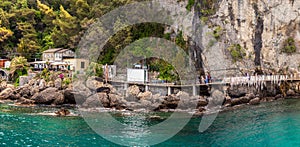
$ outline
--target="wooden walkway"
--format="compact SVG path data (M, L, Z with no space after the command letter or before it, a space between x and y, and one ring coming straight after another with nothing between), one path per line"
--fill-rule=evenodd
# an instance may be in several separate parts
M123 86L125 91L131 85L145 86L145 91L149 91L149 87L166 88L168 89L168 95L172 95L172 89L177 88L192 88L194 97L197 93L197 88L201 87L220 86L245 85L256 85L260 86L265 83L278 83L278 84L283 81L293 82L294 81L300 81L300 77L299 76L293 77L295 76L279 75L259 75L259 76L239 77L232 77L224 78L222 81L209 83L203 84L198 83L181 85L176 85L173 83L156 83L136 82L132 82L122 81L110 80L109 83L116 85Z

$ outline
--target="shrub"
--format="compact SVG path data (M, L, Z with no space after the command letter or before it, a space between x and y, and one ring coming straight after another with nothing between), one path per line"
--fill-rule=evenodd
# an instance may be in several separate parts
M188 0L188 5L187 3L186 9L189 11L191 11L192 8L195 3L195 0Z
M228 49L230 52L232 58L234 62L241 60L246 56L246 53L244 49L242 48L240 44L235 44L231 45Z
M295 40L291 37L290 37L286 40L285 40L283 45L282 52L289 54L295 53L296 51Z
M12 59L10 67L10 74L13 82L18 82L17 79L20 76L27 75L29 67L29 65L26 58L19 56L21 57L16 57Z
M217 40L219 40L223 33L223 29L220 27L222 26L218 26L214 29L213 33L213 37Z
M69 85L71 83L71 79L69 78L64 78L63 83L65 85Z

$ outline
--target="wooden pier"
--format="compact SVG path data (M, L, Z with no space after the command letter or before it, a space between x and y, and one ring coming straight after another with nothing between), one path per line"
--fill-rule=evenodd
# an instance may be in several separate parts
M255 86L259 88L268 83L280 84L283 81L291 82L300 81L300 77L299 76L289 75L291 76L285 75L255 75L257 76L241 77L231 77L225 78L221 81L208 83L204 84L197 83L181 85L176 85L172 83L156 83L136 82L118 81L110 80L109 83L116 86L123 87L125 91L126 90L127 90L129 86L135 85L144 87L145 91L152 91L149 89L154 88L166 88L167 90L167 95L171 95L173 90L176 89L191 89L193 97L194 96L196 96L200 89L206 89L210 87L219 86L219 87L226 86L242 85Z

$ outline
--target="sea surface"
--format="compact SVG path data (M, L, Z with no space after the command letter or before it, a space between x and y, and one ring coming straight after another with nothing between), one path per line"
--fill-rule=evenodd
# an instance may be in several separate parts
M203 133L198 132L198 128L202 117L196 117L191 119L184 129L170 139L155 146L245 146L300 146L300 100L291 99L265 103L255 106L246 106L232 111L221 112L211 126ZM2 104L0 107L0 146L90 146L119 146L119 145L106 140L96 133L89 126L82 117L77 116L71 117L67 117L45 116L40 114L56 111L56 108L46 108L42 107L28 108L21 108ZM138 126L145 125L149 126L157 124L164 120L148 119L143 119L151 115L161 116L161 118L166 118L171 114L165 113L139 113L133 116L121 115L117 113L113 113L114 118L123 123L131 124L131 126ZM132 142L139 142L138 138L125 135L121 137L125 140L129 140ZM106 135L115 134L114 129ZM74 113L78 113L76 109L71 111Z

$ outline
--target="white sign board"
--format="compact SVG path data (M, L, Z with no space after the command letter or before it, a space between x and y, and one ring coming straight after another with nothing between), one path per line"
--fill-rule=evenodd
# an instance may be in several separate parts
M148 73L146 69L129 69L128 67L127 72L127 81L130 82L147 82L148 80Z
M5 65L4 69L5 68L10 68L11 61L7 61L4 63Z

